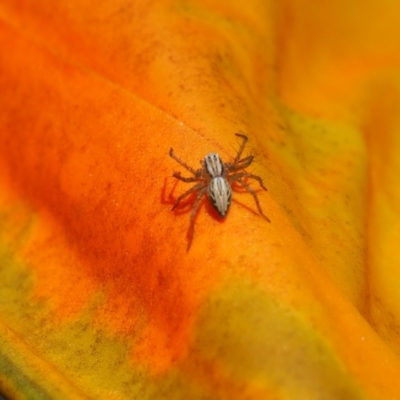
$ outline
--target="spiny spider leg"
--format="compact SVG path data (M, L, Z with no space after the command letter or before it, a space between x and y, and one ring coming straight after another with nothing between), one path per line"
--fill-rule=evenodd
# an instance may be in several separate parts
M239 178L237 178L236 181L240 183L246 190L252 194L257 206L259 213L269 222L271 222L267 216L265 216L262 210L256 193L253 188L252 188Z
M238 161L234 167L232 164L231 171L237 171L248 167L252 162L254 158L254 156L250 156L252 155L249 156L244 158Z
M252 174L245 171L243 171L236 174L233 174L228 177L229 181L233 183L236 180L240 180L244 177L251 178L257 180L262 188L266 191L268 190L264 185L262 179L258 176Z
M207 186L200 190L199 191L196 197L190 217L190 223L188 235L188 245L187 250L189 250L193 239L194 233L194 227L195 217L197 213L200 203L202 197L205 193L207 191L208 187Z
M239 161L242 153L244 149L246 143L248 139L245 135L240 133L236 133L235 135L242 138L243 140L238 152L233 162L232 166L235 167L236 167L236 165Z
M189 171L194 175L196 175L197 171L193 169L193 168L188 165L178 157L174 154L173 150L171 147L169 154L173 159L174 159L181 165Z
M180 174L180 172L174 172L173 175L175 178L187 183L194 182L196 182L202 180L202 178L200 177L182 177Z
M183 199L192 193L197 190L202 190L203 188L207 188L207 184L203 183L205 182L201 182L195 185L184 193L178 197L172 209L173 211Z

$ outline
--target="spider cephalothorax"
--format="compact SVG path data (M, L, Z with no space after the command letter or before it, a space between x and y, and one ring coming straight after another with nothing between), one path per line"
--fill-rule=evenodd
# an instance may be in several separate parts
M174 210L182 200L193 192L198 192L192 210L190 220L191 221L189 234L191 239L193 232L194 219L198 209L202 196L207 192L209 198L219 215L224 218L228 212L232 197L232 190L231 186L233 182L237 182L245 189L252 194L261 215L269 222L271 221L263 214L256 192L243 180L247 178L252 178L258 181L261 187L266 190L261 178L244 170L252 163L253 159L251 155L241 159L242 152L248 139L244 134L236 133L236 136L241 137L243 140L238 152L232 163L224 163L218 153L209 153L200 161L202 168L196 170L192 168L175 155L171 147L169 154L173 158L193 175L192 177L182 177L180 172L176 172L172 175L178 179L188 183L193 182L197 182L194 186L178 197L173 207Z

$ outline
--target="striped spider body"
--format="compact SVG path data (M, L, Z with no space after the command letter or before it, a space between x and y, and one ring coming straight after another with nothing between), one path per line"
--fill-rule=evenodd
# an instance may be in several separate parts
M231 202L232 196L232 190L228 180L220 176L212 179L208 187L208 196L212 204L215 208L218 213L221 217L225 217L228 211Z
M190 218L189 241L188 247L190 247L193 236L194 224L194 220L202 197L207 193L209 200L221 217L225 218L230 207L232 196L232 190L231 185L235 182L239 183L244 189L251 193L256 203L259 212L269 223L270 221L264 214L262 210L256 193L253 188L249 186L245 180L249 178L257 180L263 189L267 190L260 177L244 171L253 162L253 156L241 157L243 151L248 138L244 134L236 133L236 136L242 138L242 143L236 156L232 163L224 163L221 158L217 153L209 153L200 161L202 168L196 170L188 165L175 155L171 147L169 155L193 175L190 177L182 177L179 171L172 174L175 178L187 183L195 183L195 185L178 197L172 209L176 208L182 200L191 194L197 191L197 195L192 209Z
M208 193L208 197L218 213L221 217L225 217L230 206L232 195L232 190L230 184L226 178L225 167L220 157L217 153L211 153L206 155L203 161L201 161L203 168L209 176L209 182L207 191Z

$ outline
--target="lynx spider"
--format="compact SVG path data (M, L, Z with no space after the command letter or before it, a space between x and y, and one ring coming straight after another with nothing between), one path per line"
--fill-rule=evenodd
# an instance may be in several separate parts
M190 246L193 235L195 217L199 207L202 196L207 192L209 199L216 210L222 218L226 217L231 202L232 194L231 185L236 181L253 196L259 213L269 222L269 218L265 216L262 210L255 190L246 183L243 179L250 178L257 180L263 189L267 190L261 178L244 170L253 162L253 155L241 158L242 153L248 139L246 135L239 133L234 134L242 139L242 143L232 163L223 162L218 153L210 153L206 155L204 159L200 161L202 168L195 170L175 155L171 147L169 155L188 171L192 173L193 177L182 177L180 172L176 172L172 175L177 179L187 183L196 182L195 185L178 197L172 209L173 210L178 206L181 201L192 193L198 191L190 216L189 241Z

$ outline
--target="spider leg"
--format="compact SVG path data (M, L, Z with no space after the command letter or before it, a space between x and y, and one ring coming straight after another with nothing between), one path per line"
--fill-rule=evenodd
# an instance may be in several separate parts
M240 160L234 165L231 166L230 169L232 172L247 168L252 162L254 158L255 157L251 155L249 156L244 158Z
M169 152L170 157L171 157L175 160L186 169L192 173L194 175L196 175L197 171L188 165L178 157L174 154L172 147Z
M232 166L235 167L236 165L239 161L242 153L244 149L246 143L248 139L249 138L245 135L240 133L236 133L235 135L242 138L243 140L238 152L233 162Z
M262 188L266 191L267 191L267 189L264 185L262 180L263 179L258 176L252 174L245 171L238 172L240 173L229 175L228 178L231 183L232 182L236 180L240 180L244 177L251 178L257 180Z
M193 239L194 233L194 227L195 217L197 213L200 203L202 197L205 193L208 187L206 185L204 188L200 189L196 197L196 199L193 206L190 217L190 225L188 235L188 245L187 250L189 250Z
M259 213L269 222L271 222L269 218L266 216L264 214L262 210L256 193L253 188L252 188L247 184L239 178L236 178L236 182L237 180L247 191L251 193L256 203Z
M184 193L178 197L172 209L173 210L176 208L183 199L192 193L197 190L202 190L207 187L205 183L203 182L201 182L195 185Z
M175 172L173 175L175 178L187 183L194 182L196 182L202 180L202 178L192 177L182 177L180 174L180 172Z

